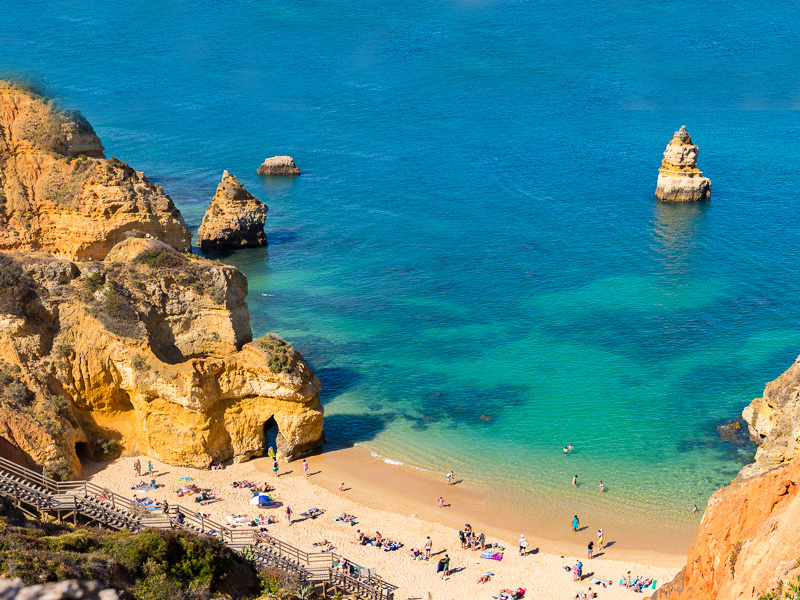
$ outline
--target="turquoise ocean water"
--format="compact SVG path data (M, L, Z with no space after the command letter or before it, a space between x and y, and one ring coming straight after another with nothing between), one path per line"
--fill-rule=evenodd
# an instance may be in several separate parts
M719 2L644 2L434 1L369 3L364 1L60 3L50 6L24 0L5 4L0 29L0 70L35 81L69 107L80 109L99 132L109 155L121 158L165 187L195 230L225 168L269 205L268 247L227 256L249 276L254 333L276 331L303 351L323 382L327 435L333 446L358 442L379 455L441 472L450 469L491 486L547 493L565 488L575 472L593 487L602 478L609 489L603 502L673 518L731 479L754 451L720 442L714 427L738 412L800 353L797 160L800 148L800 52L795 34L800 6L796 0L766 7ZM684 123L700 147L700 166L713 181L711 203L661 206L652 197L661 155L673 132ZM298 179L259 178L254 171L264 157L290 153L304 172ZM560 449L570 441L577 451L565 459Z

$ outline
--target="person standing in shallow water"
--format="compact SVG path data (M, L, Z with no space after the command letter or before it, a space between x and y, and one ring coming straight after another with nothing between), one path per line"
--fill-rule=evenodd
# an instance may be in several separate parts
M453 471L451 471L447 473L446 478L448 485L449 486L453 485L453 481L454 475Z
M573 519L572 526L572 528L573 532L577 532L579 527L579 519L577 515L575 515Z
M575 487L577 487L577 482L578 476L577 474L573 477L572 481L572 485Z
M605 492L604 491L604 485L602 480L600 480L599 488L601 493Z

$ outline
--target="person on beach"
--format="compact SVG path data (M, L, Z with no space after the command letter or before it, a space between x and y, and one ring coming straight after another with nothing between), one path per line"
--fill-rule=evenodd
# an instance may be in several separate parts
M167 500L165 498L164 502L163 500L162 511L164 515L168 515L169 513L169 505Z
M278 461L275 459L273 459L272 469L273 471L274 476L276 476L277 478L279 468Z
M292 510L287 504L285 511L285 515L288 525L292 525Z
M602 529L598 529L598 542L597 544L598 550L602 550L604 546L604 530L601 528Z
M578 476L577 474L573 477L572 481L572 485L575 487L577 487L577 482Z
M480 549L483 550L485 549L485 536L483 532L481 532L478 537L478 542L480 546Z
M302 464L302 468L304 472L305 477L308 477L308 465L307 460L304 459Z
M341 492L345 491L344 490L344 482L342 482L339 487L338 490Z
M577 515L575 515L573 519L572 526L572 528L573 532L577 532L579 528L580 522L579 524L579 519Z
M153 470L153 466L151 461L148 461L147 469L148 473L148 475L152 474Z
M425 552L426 559L429 559L431 554L432 548L432 541L430 537L431 536L427 536L424 548Z
M529 544L527 540L524 535L525 534L521 534L519 542L519 555L521 556L525 554L526 548L527 548Z
M693 510L693 514L696 514L698 512L698 508L697 504L695 504Z
M604 491L604 485L602 480L600 480L599 488L601 493L605 492Z
M450 558L448 554L445 554L445 556L443 560L443 574L442 579L445 580L449 577L449 570Z
M137 477L141 477L141 463L139 459L137 459L134 464L134 470L135 472Z
M451 486L453 483L454 474L453 471L447 472L446 479L448 486Z
M438 501L439 508L440 507L444 507L444 502L443 497L439 497L437 501Z
M588 559L592 559L593 557L593 552L594 542L590 540L588 544L587 551L588 549Z

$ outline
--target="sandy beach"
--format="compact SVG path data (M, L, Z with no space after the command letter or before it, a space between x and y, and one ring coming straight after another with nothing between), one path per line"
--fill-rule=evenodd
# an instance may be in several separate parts
M176 467L153 460L154 477L160 487L145 494L151 499L198 508L191 497L177 498L180 477L192 477L197 485L217 493L223 499L204 508L211 518L224 524L226 515L275 515L279 521L268 528L270 533L307 551L314 551L313 542L332 541L337 552L360 565L375 568L386 580L400 587L396 599L414 598L444 600L492 598L501 588L527 588L526 598L567 599L591 587L605 600L643 597L616 584L627 571L666 582L685 564L685 553L663 551L664 543L652 532L639 532L643 538L649 536L654 548L647 550L630 546L616 532L616 524L581 517L581 531L573 533L568 522L560 524L563 534L549 539L515 527L517 523L472 490L467 481L448 487L443 477L437 482L430 475L404 466L387 464L358 448L332 451L308 458L310 477L304 478L300 461L280 464L279 477L273 476L269 459L258 459L213 471ZM133 465L137 457L123 457L107 463L84 462L84 478L131 498L131 485L144 478L135 477ZM283 507L262 510L249 504L250 490L229 487L232 481L267 482L276 487L277 500L293 509L295 522L288 526L283 517ZM487 543L497 542L506 549L502 561L480 559L480 552L462 549L457 534L466 522L486 534ZM392 553L355 543L357 530L373 536L376 531L405 545ZM604 527L607 547L592 560L587 560L586 544L596 538L597 527ZM433 560L415 561L407 550L423 547L428 534L433 540ZM564 568L579 559L584 561L584 583L575 582ZM436 561L447 553L451 560L451 576L443 581L436 573ZM312 507L322 508L327 512L316 520L303 520L299 514ZM357 516L356 526L334 522L333 517L345 512ZM526 556L518 556L517 541L522 533L530 542ZM589 583L592 577L616 582L607 588ZM490 582L481 585L476 581L489 570L494 574ZM446 508L440 508L435 499L445 497ZM139 456L144 468L150 459Z

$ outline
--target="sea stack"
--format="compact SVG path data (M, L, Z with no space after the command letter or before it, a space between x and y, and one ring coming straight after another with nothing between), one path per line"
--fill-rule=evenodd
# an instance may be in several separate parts
M265 159L261 166L257 170L258 175L300 175L301 171L297 168L292 157L288 156L276 156Z
M268 245L264 231L264 227L268 206L250 194L234 175L225 170L221 181L207 209L197 233L198 243L203 251L215 251Z
M711 183L709 179L702 176L702 172L697 167L698 146L692 144L692 139L685 126L681 126L667 145L664 155L657 182L656 196L663 202L689 202L707 200L710 196Z

